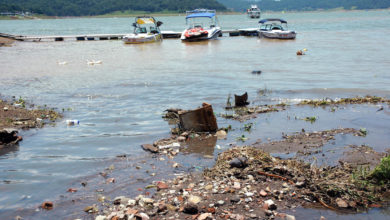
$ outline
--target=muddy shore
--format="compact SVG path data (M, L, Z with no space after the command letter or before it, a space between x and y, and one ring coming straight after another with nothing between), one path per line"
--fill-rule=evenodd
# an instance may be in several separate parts
M33 105L29 105L26 101L21 98L17 99L14 98L12 101L5 101L0 99L0 150L4 148L13 146L23 139L21 138L23 137L17 136L18 130L22 129L41 128L46 124L55 122L57 119L63 116L52 109L44 108L37 108Z
M98 174L99 178L103 178L106 191L91 181L81 181L78 188L69 188L66 193L68 202L74 204L83 214L75 214L84 219L229 219L295 219L294 214L295 210L302 207L317 208L352 213L356 213L379 207L387 207L390 188L389 183L379 184L362 173L362 167L373 170L387 154L377 152L368 146L344 146L348 149L337 166L317 166L317 164L304 162L301 157L311 154L334 140L338 135L364 137L366 133L365 129L347 128L334 129L312 132L301 131L282 135L281 140L265 142L258 141L248 146L233 146L219 155L214 166L201 172L188 171L177 173L175 178L156 177L152 182L143 182L137 185L138 196L125 194L110 198L107 194L111 189L121 191L121 187L130 187L125 183L118 184L123 180L114 178L115 166L110 167ZM153 177L157 171L158 163L178 169L182 166L173 160L183 154L189 153L200 144L206 144L209 149L213 149L218 139L224 139L231 128L221 128L217 133L174 132L171 137L141 146L156 161L151 163L151 169L145 171ZM2 127L13 126L18 128L39 127L34 122L38 116L35 111L27 111L21 104L23 100L15 100L11 102L0 102L2 113L0 115L11 114L13 121L1 119L7 123ZM51 216L52 209L61 209L62 204L52 201L43 201L38 209L43 216ZM84 188L95 191L97 200L86 205L86 198L94 200L94 196L78 196L77 191L82 192ZM296 152L295 158L283 159L269 155L273 153L289 153ZM242 116L250 115L252 117L265 112L259 111L247 111ZM40 116L45 114L47 120L54 119L50 112L39 112ZM37 211L26 212L24 216L35 216ZM128 160L127 155L120 155L117 160ZM28 120L19 123L21 116ZM142 169L143 161L135 170ZM368 98L362 103L371 103ZM281 111L286 110L283 104ZM325 219L318 215L318 219Z
M3 46L11 46L14 42L14 40L8 38L0 37L0 47Z

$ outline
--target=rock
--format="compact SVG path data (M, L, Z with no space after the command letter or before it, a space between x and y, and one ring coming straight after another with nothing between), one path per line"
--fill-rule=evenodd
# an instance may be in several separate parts
M153 204L155 201L153 199L149 198L143 198L142 200L144 204Z
M240 168L243 168L247 166L247 158L245 157L239 157L232 159L229 163L229 165L232 167Z
M298 181L300 182L296 182L295 185L297 188L303 188L305 186L305 182L303 181Z
M167 206L163 203L160 203L158 206L158 210L156 211L160 213L161 212L163 212L167 210Z
M186 137L182 136L179 136L177 139L177 141L181 142L185 142L186 141Z
M149 151L153 153L158 153L159 151L160 150L156 147L150 144L144 144L140 146L146 151Z
M15 129L4 129L0 131L0 145L12 145L16 144L23 139L21 138L23 137L18 136L17 137L18 131Z
M246 192L245 195L247 197L251 197L255 194L251 192L250 192Z
M53 209L54 205L53 206L53 202L45 201L47 202L43 202L41 205L41 208L48 210L49 210Z
M166 183L162 182L158 182L157 185L157 189L158 191L164 189L168 189L168 185Z
M226 131L224 130L220 130L216 132L217 138L220 139L225 139L227 135Z
M261 195L259 196L266 197L268 195L266 191L262 190L261 190L259 194Z
M278 213L276 217L279 217L276 219L291 220L295 220L295 216L286 214L284 213Z
M343 208L348 208L348 206L347 202L346 202L342 199L341 198L337 198L336 201L336 202L338 206L338 207Z
M128 202L130 199L123 196L119 196L119 197L114 198L113 204L118 205L122 204L124 205L128 204Z
M214 187L211 185L206 185L204 188L207 190L210 190Z
M139 217L143 220L148 220L151 218L145 213L139 213L139 214L135 216Z
M193 215L198 213L198 208L195 204L189 203L185 205L183 211L184 213Z
M171 211L177 211L178 209L178 207L168 204L166 205L168 210Z
M99 216L96 216L95 220L107 220L107 217L102 215L97 215Z
M268 199L270 200L266 200L264 203L264 209L272 210L276 210L277 208L276 204L272 201L274 200Z
M188 198L188 202L190 203L197 204L200 202L201 202L201 198L197 196L192 195Z
M197 219L200 220L211 220L212 218L212 214L210 213L204 213L200 215L199 215Z
M240 189L241 188L241 184L238 182L234 182L233 187L235 189Z
M128 206L135 206L136 204L136 200L130 199L129 199L127 203Z
M226 203L222 200L221 200L217 201L218 202L214 205L218 206L222 206Z
M235 196L231 197L230 201L233 203L237 203L241 200L239 196L237 195L233 195Z
M98 212L98 209L94 206L88 206L84 208L84 212L94 213Z

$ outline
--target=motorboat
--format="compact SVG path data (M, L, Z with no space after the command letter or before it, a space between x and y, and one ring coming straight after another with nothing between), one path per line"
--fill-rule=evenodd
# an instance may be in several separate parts
M155 17L147 16L139 16L135 18L135 22L133 24L134 29L133 33L125 35L123 38L124 43L128 44L132 44L149 43L161 41L163 38L161 32L159 28L162 24L162 22L161 21L157 21L153 18Z
M258 31L258 36L261 37L275 39L295 39L297 34L296 32L292 30L288 30L287 23L285 20L277 18L270 18L268 19L264 19L259 21L260 25L260 29Z
M212 39L216 39L221 33L221 29L218 25L218 21L216 17L216 10L200 9L195 10L186 12L186 23L189 27L183 31L181 35L181 41L199 41Z
M257 5L251 5L251 8L247 9L247 11L248 17L253 18L260 18L261 14L261 10L259 9Z

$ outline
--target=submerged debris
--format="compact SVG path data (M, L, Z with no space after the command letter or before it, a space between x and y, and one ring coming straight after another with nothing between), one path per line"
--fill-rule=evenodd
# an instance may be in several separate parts
M240 107L245 106L249 104L248 99L248 93L246 92L242 95L236 95L236 94L234 95L235 99L235 105L236 107Z
M390 104L390 100L382 97L372 96L365 96L365 97L345 98L337 99L333 100L328 98L320 100L305 100L301 101L298 105L304 105L321 106L331 105L348 104L361 104L368 103L373 104L382 103L386 103Z

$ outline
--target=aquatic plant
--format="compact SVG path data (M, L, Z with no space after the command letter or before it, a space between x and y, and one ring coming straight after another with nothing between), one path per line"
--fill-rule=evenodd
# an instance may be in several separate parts
M375 168L370 175L370 176L380 184L383 184L390 181L390 155L386 157L384 157L382 158L380 164L376 167Z
M244 130L248 132L252 129L253 123L248 123L244 125Z
M244 134L242 135L241 136L236 138L237 141L241 141L244 142L249 138L246 138Z
M307 117L302 120L308 121L312 123L314 123L317 119L317 117L313 116L311 117Z

